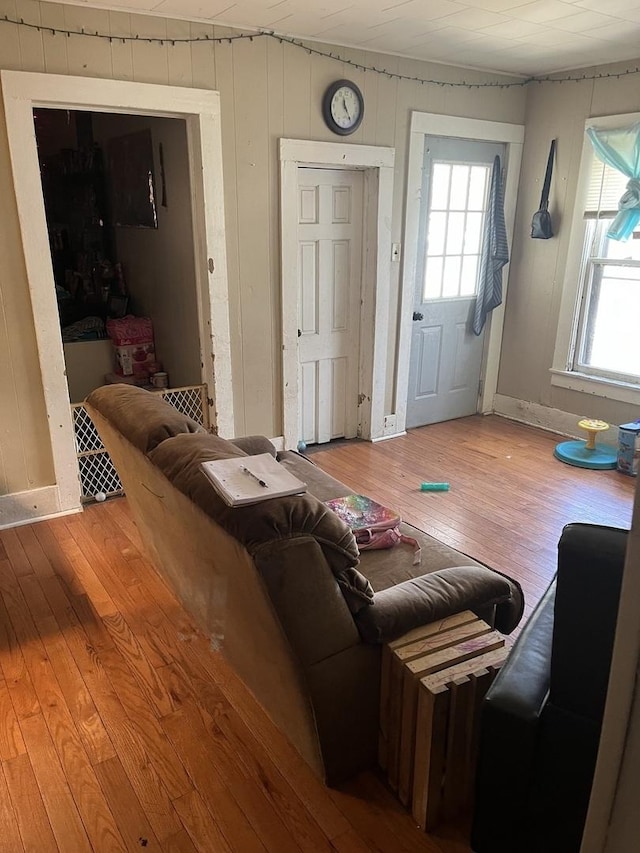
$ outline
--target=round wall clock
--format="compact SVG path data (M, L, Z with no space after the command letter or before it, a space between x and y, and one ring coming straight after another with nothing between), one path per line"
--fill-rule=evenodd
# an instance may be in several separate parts
M353 82L343 79L332 83L326 90L323 100L323 117L328 127L335 133L341 135L347 135L352 133L359 127L364 115L364 101L361 91Z

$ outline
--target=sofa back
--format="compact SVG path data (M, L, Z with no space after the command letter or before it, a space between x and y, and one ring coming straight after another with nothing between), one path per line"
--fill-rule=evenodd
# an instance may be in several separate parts
M252 507L226 507L199 468L201 460L245 454L231 443L202 431L157 396L129 386L104 386L91 394L85 404L120 476L133 515L152 562L202 628L274 720L316 772L323 778L337 778L372 761L370 744L376 743L379 649L363 646L338 582L348 582L358 555L351 531L311 495L290 499L277 499ZM349 734L361 730L361 739Z

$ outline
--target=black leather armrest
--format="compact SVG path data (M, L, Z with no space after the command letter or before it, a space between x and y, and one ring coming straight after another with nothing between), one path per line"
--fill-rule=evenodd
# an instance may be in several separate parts
M539 723L548 695L555 589L555 581L547 590L516 642L507 660L487 694L483 705L476 785L476 798L472 836L472 847L475 853L515 853L514 838L520 837L525 820L539 731Z
M535 722L539 716L549 690L550 668L556 587L555 579L537 606L513 647L506 662L486 696L485 705L510 716L514 716L526 723Z
M559 542L556 606L556 618L554 623L550 691L553 703L571 713L601 722L605 704L628 534L626 530L590 524L570 524L565 527Z

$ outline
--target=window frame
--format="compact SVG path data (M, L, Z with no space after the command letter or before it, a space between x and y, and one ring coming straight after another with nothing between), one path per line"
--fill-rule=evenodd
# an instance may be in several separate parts
M585 259L581 274L581 286L582 294L579 313L577 320L572 362L573 370L611 382L637 385L640 391L640 374L636 375L593 366L584 360L584 354L587 344L589 325L589 316L594 310L592 296L596 287L602 286L605 267L623 267L637 269L640 285L640 260L626 260L606 258L600 250L606 242L606 231L613 219L608 218L595 219L586 219L584 231ZM594 234L590 234L591 229L595 230Z
M584 207L589 181L592 158L592 146L586 134L587 127L612 128L640 122L640 112L602 117L592 117L585 122L582 151L564 279L553 363L550 369L552 385L579 392L634 404L640 403L640 382L631 381L622 375L616 377L611 371L604 375L593 370L587 372L576 368L577 351L587 285L586 269L590 261L590 250L586 239L588 221L584 216Z

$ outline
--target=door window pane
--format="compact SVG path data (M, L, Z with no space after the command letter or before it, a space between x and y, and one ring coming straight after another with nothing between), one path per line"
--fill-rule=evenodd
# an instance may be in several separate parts
M432 212L429 218L428 229L427 257L443 255L447 225L447 213Z
M441 210L443 211L448 209L449 187L451 168L448 164L440 163L434 163L431 176L430 205L431 210Z
M483 212L468 212L466 217L464 249L465 254L479 254L481 246Z
M444 297L454 297L459 295L460 283L461 261L461 256L447 256L444 261L444 265L442 295Z
M446 246L446 255L461 255L463 251L463 247L465 220L465 213L449 213Z
M483 211L485 208L485 203L487 191L487 183L488 169L483 166L472 166L470 172L469 195L467 209L474 211Z
M449 209L462 211L467 209L467 205L470 167L463 165L455 165L452 167Z

